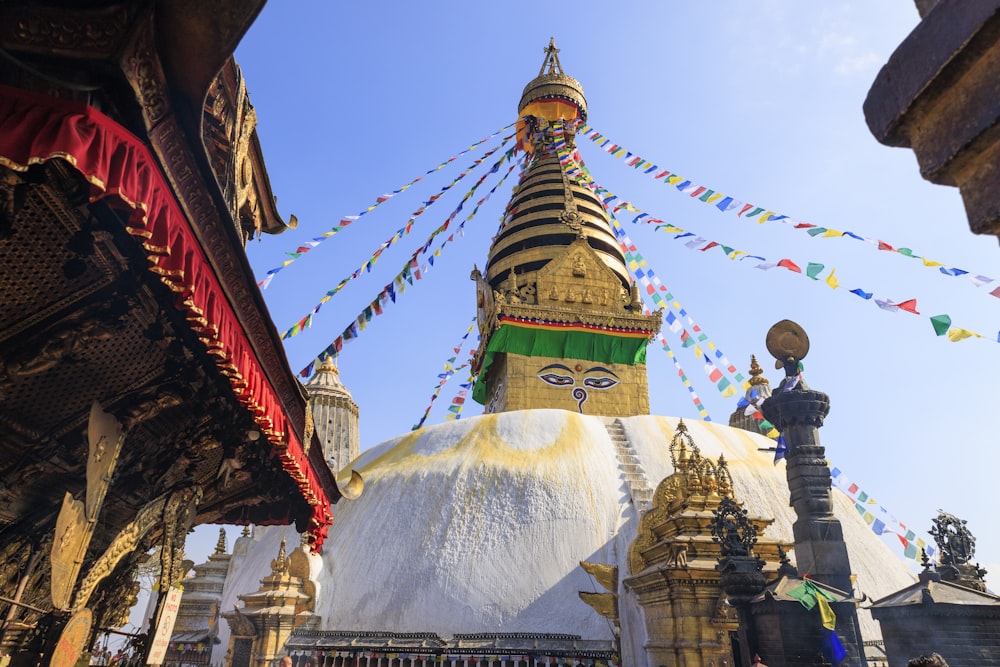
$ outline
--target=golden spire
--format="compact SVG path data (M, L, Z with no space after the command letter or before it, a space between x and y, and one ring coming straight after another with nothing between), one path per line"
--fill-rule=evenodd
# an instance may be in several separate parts
M220 527L219 532L219 536L215 550L215 555L221 555L226 553L227 546L226 543L226 535L225 528Z
M241 532L241 537L251 537L251 532L250 527L248 524L243 526L243 528Z
M272 575L280 575L285 573L288 571L289 563L286 553L286 539L283 537L281 541L277 557L271 563Z
M550 38L550 43L544 50L546 54L537 77L527 84L522 94L518 109L519 113L536 100L563 100L569 102L576 107L580 119L585 121L587 116L587 107L582 86L575 78L565 74L558 57L559 50L555 45L554 38Z
M755 355L751 355L751 365L749 373L752 376L748 383L753 386L764 384L770 384L767 378L763 376L763 371L759 365Z
M333 360L333 355L324 357L321 363L317 369L317 371L324 371L331 372L339 374L338 370Z

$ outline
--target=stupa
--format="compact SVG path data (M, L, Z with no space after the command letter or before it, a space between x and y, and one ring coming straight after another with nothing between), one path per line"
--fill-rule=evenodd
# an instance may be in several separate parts
M675 439L682 434L708 463L694 472L684 457L685 490L710 509L724 496L743 507L762 528L764 576L773 581L780 565L778 546L792 544L794 520L783 466L772 463L772 441L761 435L717 423L691 422L650 414L645 364L646 344L659 328L660 314L645 315L601 200L564 173L556 151L556 140L572 143L574 130L588 113L581 84L564 73L554 43L549 44L540 74L526 86L519 107L519 145L531 155L482 271L473 270L481 336L475 397L486 406L484 415L422 428L367 449L348 467L366 479L360 498L339 504L322 556L314 556L316 632L295 632L285 648L298 662L310 657L326 664L480 664L599 664L617 661L625 665L700 664L731 665L734 626L717 583L709 575L718 553L696 508L673 507L664 483L677 471ZM915 578L867 526L846 496L837 496L833 510L842 523L859 594L877 598L911 584ZM699 599L719 600L713 609L680 619L671 617L673 606L651 602L642 582L666 562L672 569L671 579L699 592ZM253 548L230 585L251 593L265 575L282 538L294 539L287 528L257 528ZM862 610L860 622L865 638L878 639L878 625ZM683 558L654 552L675 542L687 544ZM661 524L679 532L668 539L650 532ZM664 512L661 523L640 520L652 510Z

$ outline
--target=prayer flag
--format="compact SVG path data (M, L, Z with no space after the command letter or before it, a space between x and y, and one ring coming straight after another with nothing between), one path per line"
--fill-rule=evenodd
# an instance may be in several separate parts
M964 328L952 328L947 331L948 340L952 342L958 342L965 339L973 337L979 337L979 335Z

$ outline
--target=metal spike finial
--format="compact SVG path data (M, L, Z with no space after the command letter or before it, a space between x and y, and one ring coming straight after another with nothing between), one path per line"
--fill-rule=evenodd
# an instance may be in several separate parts
M539 72L539 76L556 74L560 75L564 74L557 54L561 51L555 45L554 37L550 37L550 41L548 45L544 50L546 56Z
M241 537L249 537L251 536L251 532L250 527L249 525L244 525L242 530L241 533Z
M227 549L225 528L219 528L219 536L214 553L217 555L225 554Z

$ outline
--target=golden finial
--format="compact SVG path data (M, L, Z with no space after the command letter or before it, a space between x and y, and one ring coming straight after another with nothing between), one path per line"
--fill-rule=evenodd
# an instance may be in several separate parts
M751 354L751 364L749 372L751 376L749 383L751 386L755 386L763 384L770 384L767 378L763 376L763 371L759 365L755 355Z
M320 365L317 369L319 371L325 371L329 372L338 373L338 370L333 360L333 355L327 355L322 361Z
M732 497L733 493L732 480L728 467L728 463L725 459L724 455L720 454L717 466L718 490L719 494L723 496Z
M250 527L249 525L244 525L242 530L241 533L241 537L249 537L251 536L251 532Z
M272 575L281 575L288 571L289 563L286 553L286 539L283 537L281 541L277 558L271 561Z
M687 427L682 417L679 421L669 447L672 461L675 468L680 471L687 470L691 465L696 464L700 458L700 451L688 432Z
M219 536L215 550L215 555L221 555L226 553L227 546L226 543L226 535L225 528L219 528Z
M558 55L560 51L555 44L554 38L550 38L548 46L544 49L545 57L537 77L527 84L518 107L520 113L532 101L540 99L562 99L570 102L578 108L580 120L586 120L586 104L582 87L576 79L566 74L561 65ZM558 118L547 118L547 120L555 120Z

